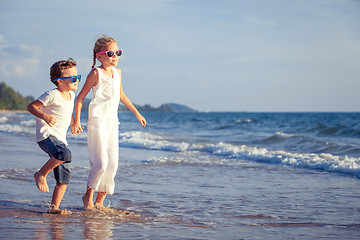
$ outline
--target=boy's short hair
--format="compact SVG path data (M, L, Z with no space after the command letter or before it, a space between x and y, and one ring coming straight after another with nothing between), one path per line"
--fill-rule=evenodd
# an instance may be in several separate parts
M57 81L54 82L55 79L62 77L64 70L71 68L76 66L76 61L75 61L71 58L67 59L69 60L61 60L56 62L51 66L50 71L50 79L52 83L53 83L57 86L58 85Z

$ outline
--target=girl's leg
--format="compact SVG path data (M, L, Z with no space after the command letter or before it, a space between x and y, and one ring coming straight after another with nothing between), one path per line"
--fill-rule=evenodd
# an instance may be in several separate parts
M49 189L47 183L46 178L49 172L61 164L65 162L55 159L57 158L51 157L42 167L39 171L34 174L34 178L36 182L36 184L39 190L43 192L49 192Z
M86 192L82 198L82 202L83 200L85 210L89 210L94 208L93 198L94 192L94 190L89 187L87 187L87 191Z
M98 192L97 197L95 203L95 205L98 204L103 206L103 203L107 194L106 192Z
M95 204L95 208L98 210L105 211L113 211L113 210L109 208L104 206L103 204L106 196L108 194L105 192L98 192Z
M106 121L101 120L97 119L90 119L88 125L88 145L90 165L91 167L88 179L87 185L88 187L98 191L103 177L107 168L108 163L107 144L107 131L108 133Z
M99 178L101 178L102 172L101 174L102 164L101 158L102 154L102 146L101 142L100 135L102 124L95 118L89 118L87 127L88 133L88 138L87 140L90 160L90 164L91 168L88 178L87 186L87 190L82 199L84 206L85 210L89 210L94 208L93 196L94 194L94 189L97 189L99 183Z
M99 192L103 192L105 195L108 194L113 194L114 192L115 185L115 181L114 181L118 167L119 155L119 141L118 126L118 122L114 121L109 121L109 130L107 134L107 139L106 143L107 147L106 151L107 157L107 166L106 166L104 175L102 177L101 182L98 189ZM99 202L97 203L100 203L102 198L106 198L101 195L99 195Z
M108 139L107 144L107 148L108 162L107 167L101 182L95 203L95 207L101 210L107 209L103 205L107 193L112 194L114 193L114 179L117 171L119 158L119 154L118 133L118 122L114 121L109 121L109 130L107 135Z

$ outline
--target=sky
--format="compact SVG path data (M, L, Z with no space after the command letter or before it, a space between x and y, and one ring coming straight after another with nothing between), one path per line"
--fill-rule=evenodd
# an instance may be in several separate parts
M360 111L360 0L135 0L79 1L2 0L0 11L0 80L25 96L39 97L43 93L56 87L49 81L49 69L54 62L71 57L77 61L78 72L84 77L75 94L79 93L91 68L93 46L100 33L116 38L119 47L125 51L117 66L122 70L122 82L125 93L133 103L142 105L147 104L157 107L165 103L183 104L200 111L294 112L339 112Z

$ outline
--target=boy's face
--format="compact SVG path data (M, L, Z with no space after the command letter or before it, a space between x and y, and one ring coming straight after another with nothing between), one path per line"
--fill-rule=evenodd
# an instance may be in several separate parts
M58 80L58 87L63 87L65 91L66 90L68 91L71 90L77 90L78 86L78 81L74 83L73 83L71 78L66 78L68 79L64 79ZM65 70L64 71L61 77L66 77L77 76L78 74L77 69L76 67L72 67Z

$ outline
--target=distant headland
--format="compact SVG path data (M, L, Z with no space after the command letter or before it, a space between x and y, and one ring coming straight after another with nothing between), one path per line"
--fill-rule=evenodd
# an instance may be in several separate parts
M135 104L136 108L141 112L176 112L180 113L191 112L197 112L197 111L187 106L175 103L166 103L156 108L151 106L147 104L142 106L140 105ZM122 112L130 111L123 105L120 105L119 107L119 111Z
M0 110L2 111L6 110L11 111L23 111L27 110L27 105L32 102L35 98L31 96L24 97L18 92L17 92L12 88L8 86L3 82L0 85ZM166 103L158 107L154 107L148 104L140 105L134 104L140 112L176 112L180 113L191 112L197 112L197 111L187 106L175 103ZM83 107L83 111L87 111L87 107L91 99L85 99ZM119 112L127 112L129 111L124 105L120 104L119 108Z
M193 112L197 112L197 111L187 106L175 103L165 103L158 107L154 107L148 104L142 105L134 104L137 109L141 112L174 112L178 113ZM87 111L88 106L91 99L86 98L84 101L83 110L83 111ZM120 104L119 107L119 112L129 112L129 111L124 105Z

